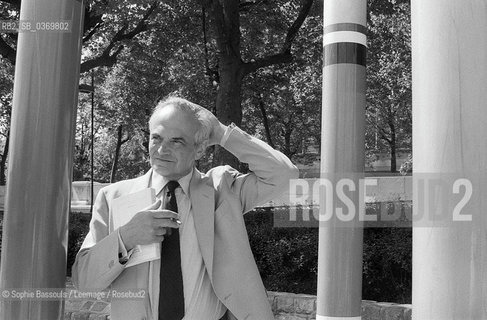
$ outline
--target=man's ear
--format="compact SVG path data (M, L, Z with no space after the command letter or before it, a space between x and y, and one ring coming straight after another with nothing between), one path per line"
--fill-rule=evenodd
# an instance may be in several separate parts
M199 160L205 153L206 149L208 145L208 140L205 140L200 143L196 145L196 147L195 160Z

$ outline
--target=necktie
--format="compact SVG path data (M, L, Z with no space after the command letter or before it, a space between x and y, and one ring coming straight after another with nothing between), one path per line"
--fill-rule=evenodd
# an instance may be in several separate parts
M166 234L161 245L161 258L160 281L159 316L159 320L181 320L184 315L184 301L183 284L181 268L179 230L175 227L170 235ZM165 208L172 211L178 212L176 199L174 190L180 185L177 181L170 181L167 185L167 190L164 198Z

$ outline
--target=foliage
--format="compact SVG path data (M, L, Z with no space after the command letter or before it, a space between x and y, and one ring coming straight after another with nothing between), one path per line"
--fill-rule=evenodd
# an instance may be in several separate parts
M76 257L76 256L89 229L89 222L91 218L89 214L77 213L70 213L69 229L68 234L68 239L67 262L67 276L71 276L71 269Z
M316 294L318 241L318 229L313 228L273 228L272 223L272 210L268 209L257 209L252 212L248 213L244 216L250 243L253 253L266 289L272 291L279 291L301 293Z
M392 159L391 171L396 171L395 156L398 149L411 150L412 125L411 107L412 103L411 84L411 39L410 16L410 5L408 1L375 0L369 3L367 75L366 150L370 159L370 154L389 150Z
M272 209L257 209L252 212L246 214L245 219L251 247L266 288L267 290L311 294L316 294L317 284L318 236L318 229L313 228L272 228ZM362 287L363 299L401 303L411 303L412 267L411 263L412 249L412 230L408 228L382 228L378 229L368 228L364 230L363 269L363 283Z
M264 139L272 146L285 154L292 159L303 154L307 147L320 144L321 74L321 58L322 16L310 16L302 26L303 32L298 35L294 51L296 58L294 62L280 68L273 66L263 68L248 76L243 91L243 125L246 130Z
M79 99L79 104L77 114L75 137L75 144L73 164L73 180L75 181L90 180L90 156L92 140L91 137L91 102L87 94L80 94Z
M149 168L148 156L144 148L143 143L145 136L141 136L140 134L137 134L125 144L122 145L120 152L119 170L117 172L117 180L121 180L133 178L141 175L146 172ZM102 130L102 132L98 133L95 148L95 170L94 175L97 181L104 182L109 182L110 178L115 146L116 142L112 134L107 130Z
M369 228L364 230L363 282L362 287L362 291L363 299L401 303L411 303L412 273L412 228Z

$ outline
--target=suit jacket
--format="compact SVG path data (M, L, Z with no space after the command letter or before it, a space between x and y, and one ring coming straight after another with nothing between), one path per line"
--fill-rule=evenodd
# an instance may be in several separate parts
M265 143L245 133L238 128L234 128L225 144L225 148L236 156L239 160L248 164L252 172L248 174L242 174L228 166L219 166L204 174L195 169L190 184L189 192L194 218L197 237L205 266L216 295L228 309L228 319L249 320L269 320L274 319L248 240L243 215L255 207L268 201L288 187L290 178L297 178L298 171L288 158ZM79 290L109 290L142 292L144 299L111 299L111 320L158 319L159 279L160 259L125 268L119 261L119 253L118 230L113 229L113 217L116 213L111 210L111 200L141 190L149 186L152 169L144 175L135 179L122 181L103 188L99 193L94 204L90 230L84 241L73 266L73 281Z

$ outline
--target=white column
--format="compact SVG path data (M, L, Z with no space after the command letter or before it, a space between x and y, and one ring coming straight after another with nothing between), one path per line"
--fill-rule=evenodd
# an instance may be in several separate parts
M487 319L487 199L486 177L487 164L487 0L444 1L440 0L412 0L413 103L413 158L415 215L413 235L413 316L414 320ZM443 189L425 191L424 184L443 185ZM469 196L469 184L472 192ZM426 199L431 205L425 205Z
M72 159L78 88L83 12L83 1L71 0L23 0L21 8L21 30L18 40L15 77L6 201L3 230L0 279L0 286L4 291L21 290L32 291L65 288L67 239L72 171ZM35 299L9 299L5 294L0 304L0 319L8 320L17 319L63 319L63 301L50 301ZM25 30L30 26L30 31Z

